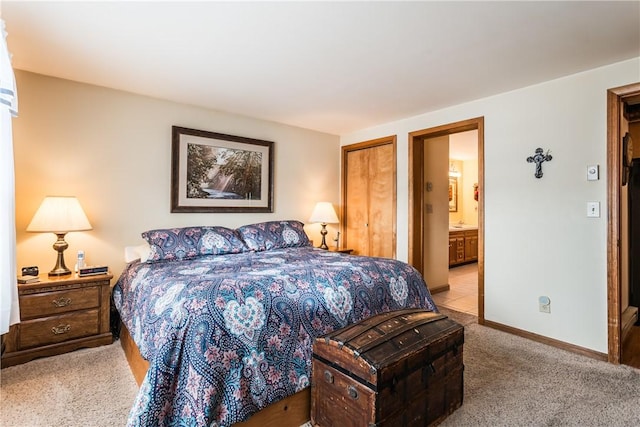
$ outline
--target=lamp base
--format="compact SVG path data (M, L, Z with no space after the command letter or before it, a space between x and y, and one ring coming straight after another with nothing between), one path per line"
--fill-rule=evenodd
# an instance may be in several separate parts
M329 249L327 244L326 243L326 236L328 233L328 231L326 229L326 223L321 223L322 228L320 232L320 233L322 237L321 245L318 247L321 249L327 250Z
M48 274L49 277L56 277L70 275L72 272L68 269L55 269L51 271Z
M55 233L57 236L57 240L52 247L58 252L56 265L54 267L48 274L51 277L55 277L69 275L71 274L71 271L66 267L63 253L68 247L68 243L64 239L66 233Z

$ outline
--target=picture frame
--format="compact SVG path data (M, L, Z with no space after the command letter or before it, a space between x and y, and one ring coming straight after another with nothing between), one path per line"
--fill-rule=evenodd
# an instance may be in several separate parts
M236 212L269 213L273 212L273 156L274 142L176 126L172 126L171 193L171 213L222 212Z
M448 192L449 202L449 212L458 212L458 186L457 177L449 177L449 188Z

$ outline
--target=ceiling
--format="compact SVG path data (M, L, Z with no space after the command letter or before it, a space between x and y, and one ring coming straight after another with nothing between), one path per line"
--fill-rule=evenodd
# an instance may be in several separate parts
M8 34L7 43L17 69L63 78L339 135L640 56L640 2L434 2L148 2L36 2L4 0L0 5Z

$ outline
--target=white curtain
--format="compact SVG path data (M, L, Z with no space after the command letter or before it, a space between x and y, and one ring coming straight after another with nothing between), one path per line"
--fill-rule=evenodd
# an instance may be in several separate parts
M18 292L16 278L16 259L15 250L16 246L15 225L15 188L14 165L12 131L12 116L17 116L18 105L15 78L11 64L6 39L5 23L0 19L0 166L0 306L0 335L8 332L10 325L19 322Z

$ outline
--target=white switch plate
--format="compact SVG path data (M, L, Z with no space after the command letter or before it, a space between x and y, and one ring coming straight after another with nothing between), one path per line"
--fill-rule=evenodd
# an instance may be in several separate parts
M587 217L599 218L600 216L600 202L587 202Z
M588 166L587 167L587 180L590 181L594 181L599 179L599 165L590 165Z

